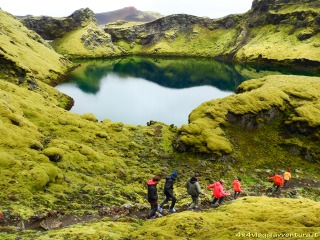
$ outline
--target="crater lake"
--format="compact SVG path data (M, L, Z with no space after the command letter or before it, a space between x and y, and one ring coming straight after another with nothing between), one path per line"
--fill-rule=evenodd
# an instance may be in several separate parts
M237 86L242 82L246 80L273 74L285 74L308 75L312 74L289 70L237 65L208 59L180 58L155 58L127 57L119 59L88 60L77 62L80 66L70 73L63 82L59 84L56 88L74 99L74 105L70 111L77 114L93 113L100 120L109 119L114 122L121 122L134 125L146 125L150 120L162 122L169 125L173 124L179 127L183 124L188 124L188 114L203 102L213 99L223 98L236 92Z

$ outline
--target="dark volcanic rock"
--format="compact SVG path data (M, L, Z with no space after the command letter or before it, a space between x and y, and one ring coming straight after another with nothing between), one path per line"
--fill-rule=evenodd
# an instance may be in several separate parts
M37 17L26 17L21 19L21 22L28 28L36 32L43 38L47 40L52 40L63 36L64 34L77 28L85 26L89 22L97 22L95 15L90 9L86 8L87 9L81 9L76 11L68 17L62 18L57 18L45 16Z
M319 19L319 15L317 11L309 10L320 8L320 2L317 0L259 0L254 0L250 12L248 19L249 27L254 27L271 24L276 25L283 24L287 24L292 25L295 27L293 31L297 28L311 27L314 31L307 36L302 36L300 40L304 40L313 36L318 32L320 28ZM303 4L306 6L306 10L298 10L287 13L283 13L279 10L283 7L290 7L290 5L296 6L298 4Z
M227 29L232 28L236 25L239 24L239 20L242 19L242 15L231 15L219 20L208 19L185 14L175 14L155 20L155 21L140 25L137 25L130 28L105 28L105 32L109 33L111 36L113 41L117 42L118 41L123 40L130 43L135 42L139 42L139 44L144 45L154 43L158 41L165 36L165 32L171 30L172 30L176 33L170 37L173 39L179 36L179 34L186 34L184 35L192 34L193 28L195 24L205 27L209 29Z

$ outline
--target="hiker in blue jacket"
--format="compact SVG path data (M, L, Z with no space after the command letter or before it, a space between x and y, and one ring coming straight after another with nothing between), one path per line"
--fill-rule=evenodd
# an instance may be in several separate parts
M173 193L173 186L178 175L176 171L174 171L170 176L169 174L166 178L166 181L164 187L164 193L166 197L160 205L159 204L158 210L160 213L164 210L162 208L164 204L168 203L171 199L170 212L175 213L176 211L174 207L177 200Z

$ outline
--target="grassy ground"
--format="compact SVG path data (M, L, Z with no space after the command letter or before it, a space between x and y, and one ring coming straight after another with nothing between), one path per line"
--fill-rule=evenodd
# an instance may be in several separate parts
M122 218L117 221L113 221L107 218L100 221L77 225L64 229L47 232L40 232L36 233L26 232L19 234L23 239L134 239L148 239L152 238L161 239L245 239L253 238L262 239L303 239L308 237L308 239L318 239L320 232L319 211L320 206L318 202L314 202L305 198L297 199L290 199L263 197L244 197L215 209L210 209L200 212L186 211L170 215L150 221L144 221L127 218ZM14 239L14 237L6 234L6 239Z
M177 208L184 209L190 200L184 189L185 181L196 172L201 174L200 182L202 187L221 178L226 179L228 191L234 177L241 175L248 196L266 190L267 183L266 178L271 172L292 168L296 179L318 182L319 170L319 78L288 76L274 76L246 82L239 87L239 93L224 99L213 100L202 104L190 114L190 123L179 129L157 122L151 122L146 126L135 126L107 120L99 122L93 114L73 114L62 108L68 105L69 99L47 84L66 72L71 63L53 50L36 35L27 30L9 15L0 10L2 31L15 34L1 34L0 39L3 58L0 83L0 165L1 175L0 210L3 214L0 237L4 239L15 239L21 237L27 239L148 239L152 238L193 239L237 239L248 232L269 233L319 233L319 191L314 186L297 189L298 195L316 200L298 199L246 197L224 206L204 212L183 212L150 222L130 218L108 219L49 232L33 231L23 231L25 221L57 212L75 216L97 214L101 209L130 203L144 210L148 209L145 182L156 173L163 178L175 169L180 174L176 184ZM172 146L184 145L188 151L176 153ZM96 31L101 38L106 36L96 29L88 27L85 31ZM218 50L223 51L226 46L222 41ZM173 45L179 41L184 42L186 38L178 37ZM222 31L226 38L234 33ZM163 179L158 188L163 188ZM205 38L201 44L211 39ZM216 229L214 237L211 229ZM159 189L160 198L164 196Z

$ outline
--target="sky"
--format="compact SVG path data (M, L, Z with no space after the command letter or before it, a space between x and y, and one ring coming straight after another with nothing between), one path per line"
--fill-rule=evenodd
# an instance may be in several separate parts
M252 0L74 0L11 0L0 0L0 8L5 11L17 16L31 15L38 16L65 17L70 15L75 11L82 8L90 8L93 12L98 13L107 12L133 6L137 9L143 11L150 11L157 12L163 15L179 14L182 13L201 17L218 18L226 16L230 14L235 14L247 12L251 8Z

